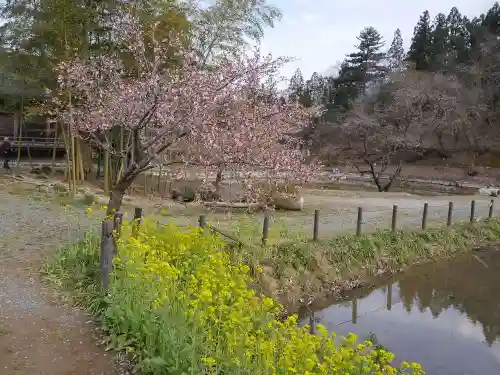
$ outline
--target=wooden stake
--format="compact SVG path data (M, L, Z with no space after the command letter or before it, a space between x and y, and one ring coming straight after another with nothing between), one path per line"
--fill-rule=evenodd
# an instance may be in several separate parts
M109 152L106 150L104 150L104 192L107 194L109 194L110 188L109 183L110 179L109 172Z

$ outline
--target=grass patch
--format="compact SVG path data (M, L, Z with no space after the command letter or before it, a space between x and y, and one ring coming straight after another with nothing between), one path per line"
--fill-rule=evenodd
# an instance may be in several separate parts
M86 234L83 241L68 246L60 249L56 253L56 255L47 259L42 268L42 274L62 291L67 292L73 292L70 297L75 304L83 307L92 314L97 315L105 307L104 300L104 295L99 285L99 280L100 268L99 270L100 243L99 238L89 234Z

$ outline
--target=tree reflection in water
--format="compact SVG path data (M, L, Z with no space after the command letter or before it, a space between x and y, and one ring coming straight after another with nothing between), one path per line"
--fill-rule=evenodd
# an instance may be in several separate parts
M465 315L474 323L481 325L487 343L491 346L496 340L500 340L500 249L489 249L491 250L471 253L452 261L423 265L414 268L399 278L399 294L405 309L409 312L416 308L423 313L427 308L436 319L446 309L453 308Z

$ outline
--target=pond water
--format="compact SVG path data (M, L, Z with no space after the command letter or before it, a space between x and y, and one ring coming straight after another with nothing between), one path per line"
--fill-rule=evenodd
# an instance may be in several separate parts
M396 359L419 362L429 375L493 375L500 374L500 248L472 252L455 260L417 266L393 280L388 281L376 287L357 290L342 301L331 302L329 307L324 300L321 306L314 306L314 319L329 329L343 335L351 332L356 333L362 340L374 335L377 341L396 354ZM307 317L303 322L310 322Z

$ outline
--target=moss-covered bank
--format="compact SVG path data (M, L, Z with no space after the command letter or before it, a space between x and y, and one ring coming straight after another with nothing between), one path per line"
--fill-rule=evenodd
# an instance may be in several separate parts
M376 276L385 275L400 271L409 266L419 263L450 258L473 248L490 245L500 241L500 219L490 219L472 224L466 223L458 224L451 227L433 228L423 231L399 231L395 232L383 231L357 236L340 236L316 242L305 240L296 240L264 248L242 249L235 251L235 256L248 262L261 265L264 271L259 277L258 283L263 293L276 299L286 306L289 311L296 311L302 303L325 296L338 295L348 290L361 286Z

